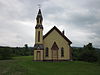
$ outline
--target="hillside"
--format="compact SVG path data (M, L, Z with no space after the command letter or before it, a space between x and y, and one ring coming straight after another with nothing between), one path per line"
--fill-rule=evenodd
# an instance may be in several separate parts
M0 75L100 75L100 65L98 64L85 62L79 61L73 61L57 62L36 62L32 61L32 58L34 57L30 56L24 56L20 57L14 57L14 59L12 60L0 60Z

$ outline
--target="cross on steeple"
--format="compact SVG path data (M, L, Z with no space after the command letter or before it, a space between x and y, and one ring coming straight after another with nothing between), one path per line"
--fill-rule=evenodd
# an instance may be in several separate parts
M38 8L40 9L41 8L41 4L38 4Z

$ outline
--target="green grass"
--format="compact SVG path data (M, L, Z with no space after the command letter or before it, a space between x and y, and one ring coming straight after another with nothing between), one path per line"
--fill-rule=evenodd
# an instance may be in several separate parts
M95 63L91 63L79 61L73 61L57 62L34 62L32 61L33 57L31 56L24 56L22 57L14 57L14 59L12 60L0 60L0 75L100 75L100 65Z

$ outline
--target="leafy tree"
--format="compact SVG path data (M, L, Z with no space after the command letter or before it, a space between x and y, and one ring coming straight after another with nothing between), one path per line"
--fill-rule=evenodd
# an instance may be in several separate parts
M28 49L28 45L26 44L25 43L25 48Z
M100 49L96 49L96 55L98 60L97 61L100 65Z
M24 50L24 54L25 56L29 56L30 54L30 52L27 44L25 44Z
M79 60L91 62L93 62L97 61L96 51L94 47L93 49L92 43L87 44L89 45L84 46L82 50L79 55Z
M82 50L82 48L78 48L74 47L71 49L73 50L72 55L72 59L74 60L78 60L80 53Z

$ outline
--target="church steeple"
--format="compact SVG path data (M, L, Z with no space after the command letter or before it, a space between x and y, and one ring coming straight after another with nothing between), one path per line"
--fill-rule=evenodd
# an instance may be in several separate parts
M43 19L41 11L41 9L39 9L36 19L36 21L37 23L35 28L37 29L38 28L43 29L42 23Z
M43 41L43 28L42 23L43 19L41 11L41 9L39 9L36 19L37 25L36 23L35 30L35 39L34 52L34 60L43 60L43 52L44 48Z
M37 25L36 23L35 30L35 44L43 44L43 27L42 23L43 19L41 11L41 9L39 9L36 19Z

